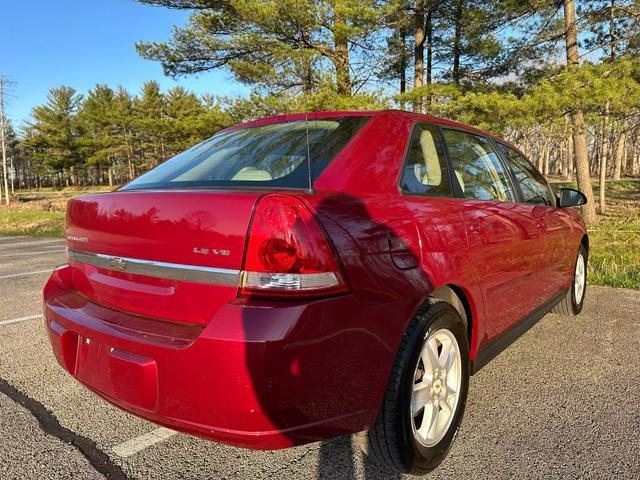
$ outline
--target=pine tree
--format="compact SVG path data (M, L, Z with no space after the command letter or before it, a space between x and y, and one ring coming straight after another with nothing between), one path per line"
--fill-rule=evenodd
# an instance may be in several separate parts
M167 159L165 137L165 98L161 91L158 83L154 81L150 81L144 83L140 96L135 98L133 106L135 131L137 144L143 159L147 167L156 165Z
M115 95L112 89L105 85L98 85L89 92L83 105L78 114L78 120L82 128L82 134L79 143L83 147L86 166L95 166L100 173L100 177L106 169L109 187L114 185L113 172L113 163L115 159L114 139L115 133L113 105Z
M115 155L119 158L126 159L126 177L129 181L134 178L136 174L136 170L134 138L134 105L132 96L123 87L119 87L115 93L112 103L112 118L114 130L114 134L113 147Z
M35 107L32 111L33 121L28 124L27 131L27 145L36 152L43 164L50 168L60 176L65 172L69 173L67 178L71 185L77 185L77 167L82 164L81 147L78 141L81 133L77 113L82 104L83 96L76 93L75 89L64 86L50 90L45 105Z
M193 11L187 27L174 29L172 40L165 42L139 42L136 49L144 58L160 61L166 74L174 76L201 72L223 67L228 69L238 81L273 91L300 88L309 92L318 72L313 69L323 67L326 62L333 66L333 82L339 95L350 95L357 80L353 78L351 56L369 49L368 40L381 26L377 9L379 1L373 0L333 0L329 1L293 0L231 0L223 2L211 2L203 0L137 0L141 3Z

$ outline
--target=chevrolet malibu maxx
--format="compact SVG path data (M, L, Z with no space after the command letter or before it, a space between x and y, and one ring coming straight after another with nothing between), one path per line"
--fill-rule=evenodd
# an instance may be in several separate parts
M43 291L46 326L54 354L61 366L87 388L120 408L167 427L216 441L249 448L278 449L356 432L363 450L377 461L399 471L420 474L435 468L447 454L462 419L470 377L550 311L569 316L578 315L584 303L589 239L576 207L587 201L580 192L564 188L557 197L542 176L519 150L494 135L439 118L397 111L298 114L259 120L228 128L110 193L83 196L69 201L66 218L67 264L56 267Z

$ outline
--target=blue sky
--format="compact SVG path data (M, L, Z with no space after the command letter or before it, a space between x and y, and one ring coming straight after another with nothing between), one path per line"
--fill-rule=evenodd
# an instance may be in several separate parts
M198 93L210 93L218 95L240 95L247 92L247 88L233 81L229 73L218 71L174 80L164 76L160 63L142 59L135 51L134 44L137 40L165 40L170 37L172 25L185 25L189 13L139 4L131 0L34 0L27 2L16 0L4 0L2 7L2 27L0 31L0 72L15 83L7 100L7 116L18 126L27 119L33 106L44 103L49 88L64 85L71 86L84 93L98 83L105 83L111 86L123 85L131 92L137 92L145 80L157 80L164 90L179 85Z

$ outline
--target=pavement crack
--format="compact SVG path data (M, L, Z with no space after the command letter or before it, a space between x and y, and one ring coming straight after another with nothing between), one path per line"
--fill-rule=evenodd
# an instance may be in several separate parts
M62 426L54 415L39 402L20 391L0 377L0 392L29 411L37 420L42 431L66 443L74 446L87 460L95 470L109 480L128 480L127 476L120 466L116 465L107 454L100 450L94 441Z

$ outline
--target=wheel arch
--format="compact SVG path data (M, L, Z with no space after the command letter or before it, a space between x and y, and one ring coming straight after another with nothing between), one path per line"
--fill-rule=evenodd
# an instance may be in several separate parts
M589 238L587 234L584 234L581 239L581 245L584 246L585 249L587 254L587 258L588 258L589 250Z
M474 315L474 310L472 301L470 295L461 287L457 285L448 283L441 286L432 291L429 295L429 300L442 301L447 302L457 310L463 320L467 334L470 351L475 340L473 336L477 329L477 315Z

